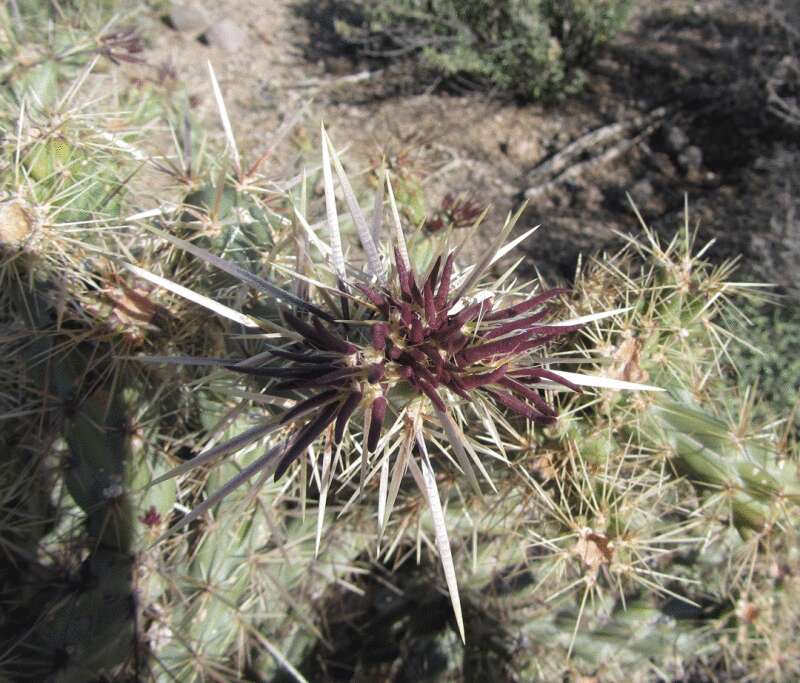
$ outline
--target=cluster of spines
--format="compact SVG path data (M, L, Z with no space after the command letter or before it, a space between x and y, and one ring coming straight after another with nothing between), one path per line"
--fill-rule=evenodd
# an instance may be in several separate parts
M415 394L427 397L438 411L448 411L441 389L446 389L466 401L471 401L470 392L480 388L506 408L528 420L548 424L555 420L555 412L529 383L545 380L577 390L576 385L546 368L530 365L527 354L561 335L579 329L580 325L549 325L541 323L551 313L544 304L569 290L553 289L537 294L525 301L493 311L492 298L465 305L451 291L455 252L436 259L421 288L399 251L395 250L396 285L394 290L358 284L355 289L365 297L346 309L365 313L362 321L343 320L340 326L330 326L312 311L309 323L289 311L282 312L284 323L301 337L295 348L269 350L278 359L291 361L291 365L228 365L234 371L276 380L275 389L302 392L317 391L298 403L284 414L285 422L305 413L316 411L306 424L287 445L274 472L277 480L294 460L333 422L335 444L341 443L348 422L366 400L367 452L376 450L388 409L388 384L405 383ZM366 339L361 330L366 323L371 329ZM451 312L458 302L463 304L460 311Z

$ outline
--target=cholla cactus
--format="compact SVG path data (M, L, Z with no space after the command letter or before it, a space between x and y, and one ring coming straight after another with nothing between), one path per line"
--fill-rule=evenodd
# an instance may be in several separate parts
M602 312L574 320L554 321L548 304L567 290L536 291L536 284L516 285L511 269L494 282L484 283L489 267L535 231L535 227L504 246L522 211L508 219L478 263L458 269L458 256L465 241L451 249L448 235L424 245L407 245L388 177L379 184L370 221L365 217L336 152L323 128L322 148L328 244L320 240L301 211L295 210L300 236L329 259L327 264L296 261L294 268L277 266L278 271L309 285L309 295L298 296L285 287L175 235L150 226L152 233L268 297L269 306L256 302L243 312L132 264L129 270L254 332L267 343L249 357L192 359L191 363L222 366L260 382L260 397L280 406L287 400L295 403L235 439L216 445L170 473L176 475L269 436L270 448L182 520L185 525L256 475L273 474L276 482L296 460L318 443L323 456L318 478L321 520L333 476L343 485L359 474L356 497L377 474L379 527L384 528L407 470L412 474L432 512L436 540L461 637L463 624L445 522L429 450L432 446L457 463L475 491L481 492L476 470L492 485L492 478L479 454L486 447L471 437L465 427L471 410L483 421L509 413L532 423L551 424L557 415L542 393L578 389L581 382L604 383L552 368L558 359L545 359L540 352L555 338L616 312ZM334 188L334 168L363 250L366 268L363 273L345 261ZM391 250L381 244L385 185L394 222ZM229 143L236 150L219 97ZM646 388L629 382L616 382L618 388ZM423 254L423 265L417 265L409 254ZM305 489L306 465L301 466L301 489ZM360 426L354 427L354 417L361 415ZM502 443L496 456L505 459ZM312 454L311 466L317 468L317 456ZM440 434L451 448L443 447Z
M359 618L370 624L364 650L391 639L401 652L362 672L366 678L445 676L469 680L595 678L618 680L690 677L697 666L759 680L792 680L797 668L797 457L750 420L750 400L727 392L721 377L731 334L720 319L730 294L739 292L726 265L713 270L693 253L689 227L665 247L648 229L620 255L595 260L577 279L576 294L516 280L514 267L492 271L532 230L508 242L520 214L509 218L472 265L464 255L480 221L477 204L447 198L435 226L422 224L407 241L395 174L380 174L371 215L362 210L327 134L321 133L325 210L315 224L303 173L287 183L268 183L256 164L243 166L215 80L233 174L223 160L213 183L185 153L181 169L161 159L185 200L119 220L121 191L104 187L109 160L123 159L132 173L137 156L89 118L34 135L27 113L14 119L20 143L5 148L17 161L4 172L14 190L0 205L3 334L14 360L0 398L7 419L0 445L13 453L0 470L0 549L17 563L14 576L0 587L8 611L0 619L0 633L14 640L0 655L1 674L56 675L67 681L118 673L131 653L154 680L272 678L280 671L301 680L352 645ZM671 396L603 390L648 388L642 381L666 388ZM554 344L575 341L580 350L565 356ZM20 622L33 626L22 641L15 634ZM123 34L111 49L136 47ZM224 319L210 321L198 304ZM360 245L342 243L354 231ZM343 195L349 217L336 208ZM129 362L135 352L151 364Z
M734 295L748 294L754 287L731 281L731 264L713 266L696 253L688 221L671 242L663 243L646 227L621 253L594 258L579 276L572 314L581 317L631 302L635 305L582 330L584 366L604 366L603 375L623 381L655 382L670 392L629 394L604 390L569 396L562 404L558 424L532 433L520 428L520 420L498 429L512 466L491 470L500 495L481 506L458 490L446 475L440 478L453 560L461 589L468 640L464 651L447 644L443 626L415 634L419 603L415 601L383 629L403 633L404 652L420 652L432 666L446 663L448 674L471 680L574 680L591 676L603 681L685 679L712 671L725 678L784 681L797 677L797 645L785 634L794 632L800 615L797 605L797 455L779 439L774 425L760 426L752 420L753 393L736 394L720 370L726 349L735 343L725 318L735 307ZM350 630L374 623L369 598L351 602L333 631L347 630L347 618L357 620ZM329 656L332 663L348 655L353 668L381 677L366 646L355 663L347 644ZM397 561L391 579L404 591L425 575L425 569L413 571ZM476 419L464 429L477 443L494 443L484 425ZM410 538L391 558L415 553ZM425 514L420 535L430 534L434 526ZM441 623L441 608L426 623ZM426 577L424 593L437 584ZM397 667L405 657L394 655Z
M779 441L774 424L760 427L751 420L753 393L732 393L721 366L729 345L742 342L732 337L726 318L736 310L733 296L751 295L755 286L731 281L732 263L715 266L702 258L709 245L697 250L687 221L670 242L664 243L645 225L621 253L595 258L579 276L574 314L580 315L630 302L635 304L614 318L583 328L587 356L606 365L605 374L626 381L655 382L670 394L600 392L595 397L577 396L565 404L559 425L542 439L522 479L535 495L527 499L517 486L508 486L507 499L516 491L517 507L481 530L494 536L487 548L503 548L509 534L520 539L526 550L493 553L504 561L489 584L478 582L481 600L505 627L515 675L549 680L590 675L606 680L647 680L691 676L691 671L715 670L740 679L789 680L796 676L796 648L780 635L795 628L799 612L785 597L797 587L791 579L797 562L793 547L797 534L797 455Z

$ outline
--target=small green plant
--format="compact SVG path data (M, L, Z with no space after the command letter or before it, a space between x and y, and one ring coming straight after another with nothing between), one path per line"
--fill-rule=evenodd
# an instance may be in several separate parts
M575 92L585 83L585 75L582 69L624 24L630 4L630 0L574 0L560 1L538 0L506 0L502 2L437 0L404 0L400 3L387 1L359 3L364 19L363 27L339 24L341 35L363 45L367 53L391 55L417 53L427 65L447 77L458 77L526 98L554 98Z
M800 358L797 340L800 333L800 308L792 297L777 304L745 302L739 312L743 315L732 320L731 327L741 336L745 335L752 344L753 348L739 346L731 349L731 361L728 366L730 374L743 386L756 386L761 400L754 405L755 417L765 420L785 421L785 432L796 441L800 433Z

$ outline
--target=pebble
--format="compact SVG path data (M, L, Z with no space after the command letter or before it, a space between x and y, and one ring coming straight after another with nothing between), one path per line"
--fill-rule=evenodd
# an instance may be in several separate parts
M661 153L655 153L650 158L651 163L656 170L664 176L671 177L675 175L675 168L673 162L667 154Z
M580 191L579 195L584 207L588 207L595 208L603 205L605 201L605 195L601 189L595 184L590 182L583 186Z
M645 205L653 196L655 191L651 182L646 178L640 180L633 185L630 192L632 199L639 205Z
M696 146L689 146L678 156L678 162L687 174L697 174L701 169L703 161L703 155L701 149Z
M247 40L247 33L237 23L230 19L223 19L210 27L205 34L205 38L210 45L231 52L241 49L245 44Z
M200 33L206 30L210 24L208 17L202 8L192 5L174 5L168 14L169 22L175 30L188 33Z
M326 72L335 76L345 76L353 73L353 64L351 60L345 57L331 57L325 61L325 68Z
M688 146L690 141L688 136L683 129L677 126L670 126L666 129L665 140L667 146L670 151L677 154L678 153Z
M558 148L565 146L571 142L571 138L570 134L566 131L560 130L555 136L554 140Z
M763 156L759 156L754 160L752 167L754 171L759 172L766 172L771 170L771 162L767 157Z

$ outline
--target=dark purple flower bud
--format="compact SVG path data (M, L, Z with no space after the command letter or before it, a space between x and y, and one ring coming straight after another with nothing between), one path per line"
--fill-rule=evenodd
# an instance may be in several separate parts
M356 349L353 345L346 342L336 335L326 330L316 318L313 320L314 324L313 328L290 312L286 311L283 314L286 322L291 328L300 334L309 342L322 349L347 354L354 353Z
M458 352L466 346L470 339L458 330L457 332L446 340L442 345L448 353L453 354Z
M240 365L225 365L226 369L236 372L249 375L271 378L298 379L302 379L314 376L334 369L337 367L329 362L324 365L314 365L283 367L274 367L270 366L260 367L252 367Z
M495 383L505 376L508 367L505 364L490 372L481 374L461 376L459 379L461 386L466 390L477 388L489 384Z
M555 417L555 412L551 407L546 404L537 391L523 385L512 378L505 377L499 380L499 384L521 395L532 402L538 411L546 416Z
M444 412L446 409L446 405L437 391L433 386L424 379L418 377L417 381L420 387L425 394L431 401L436 408Z
M375 452L381 434L386 412L387 405L387 401L385 397L379 396L372 402L370 424L367 442L367 449L369 453Z
M543 415L532 407L508 393L490 389L490 393L495 397L498 402L514 412L532 421L541 422L545 421L549 423L554 420Z
M415 375L413 368L409 366L402 366L397 369L397 374L402 378L410 381L410 380L414 379Z
M488 322L516 316L539 306L546 301L562 294L571 292L566 288L554 288L541 293L524 302L494 312L485 316L484 320Z
M424 333L423 326L418 316L414 315L411 325L411 329L409 335L409 339L413 344L417 344L422 342L424 338Z
M472 364L490 357L500 355L507 355L515 353L522 349L527 340L527 336L523 334L507 339L503 339L469 347L459 352L456 359L457 364L461 367Z
M490 340L499 337L518 329L528 328L543 319L550 311L545 310L531 316L506 323L489 331L483 335L483 339Z
M554 327L552 332L541 334L539 332L542 328L520 335L528 339L517 346L514 352L519 353L543 346L550 342L553 339L569 332L581 329L583 325L573 325L571 326L564 326Z
M388 309L388 304L387 300L383 295L371 288L359 283L355 285L367 298L370 302L380 310L384 312Z
M440 328L433 336L441 346L446 347L451 340L463 335L461 331L461 327L453 325Z
M419 350L427 356L434 364L437 373L441 371L444 366L444 362L438 350L430 344L426 343L419 347Z
M482 212L482 207L477 203L468 199L462 199L456 198L451 201L450 205L447 209L451 223L455 229L470 226Z
M433 293L437 280L440 266L441 266L441 255L439 255L434 263L426 280L425 285L427 286L429 285Z
M323 375L318 375L302 380L292 380L287 382L279 383L275 388L282 389L302 389L312 387L320 387L335 384L340 384L345 380L353 378L363 374L364 367L346 367L344 368L339 368Z
M412 362L411 366L414 372L417 377L424 380L434 387L438 386L439 382L435 376L423 365L416 362Z
M464 309L454 316L450 324L459 327L461 327L468 322L479 317L484 316L492 309L492 301L488 299L477 303L476 303Z
M279 479L290 465L324 430L333 420L336 413L339 407L337 403L333 403L321 409L319 413L301 430L283 455L276 469L274 476L275 482Z
M410 327L415 317L412 310L411 306L407 303L401 302L399 307L400 311L401 320L406 326Z
M409 301L412 299L411 286L411 280L413 276L408 270L405 265L397 247L394 248L395 263L397 271L400 288L403 298Z
M510 374L517 378L547 379L562 385L578 393L582 393L581 387L566 379L556 373L543 368L522 368L513 370Z
M436 232L442 230L445 226L444 220L440 215L435 217L427 220L425 224L426 229L431 232Z
M447 302L447 298L449 293L450 281L454 264L455 252L453 251L448 255L443 268L439 287L436 293L435 300L436 308L441 312L445 312Z
M439 321L438 313L435 307L433 292L430 282L426 282L423 291L423 299L426 318L427 321L430 326L435 329L438 325L438 319Z
M551 337L558 336L582 329L584 325L580 324L568 325L541 325L535 324L529 328L528 332L536 337L545 336Z
M155 506L150 506L146 513L143 516L139 517L139 521L146 526L153 527L161 524L162 519L160 515Z
M386 344L388 329L388 324L381 322L372 326L372 340L373 348L377 351L384 351Z
M472 398L457 375L450 374L446 384L449 389L466 400L471 400Z
M420 349L411 347L407 347L404 352L407 357L418 363L423 364L426 362L427 355Z
M321 345L320 341L312 327L300 319L292 313L288 311L284 311L283 314L284 319L289 326L295 331L302 335L305 339L319 346Z
M301 401L288 410L281 418L281 423L286 423L299 414L318 407L334 399L339 394L338 390L328 390L317 395Z
M445 340L455 331L460 331L464 324L472 320L491 310L492 304L491 300L484 300L463 309L451 319L447 324L442 326L435 336L441 340Z
M353 354L357 351L357 347L341 338L339 335L334 333L324 326L322 322L315 318L313 318L313 325L320 338L331 350L347 355Z
M337 446L341 442L345 429L352 415L359 405L362 399L363 395L360 391L354 391L349 394L344 402L339 409L336 418L336 423L334 429L334 442Z
M411 291L412 301L418 306L423 306L423 299L421 291L417 285L416 281L412 276L410 281L411 287Z
M308 353L288 351L283 349L273 348L269 348L268 351L271 355L282 358L295 361L299 363L312 363L316 364L325 363L330 363L332 357L317 353Z
M376 384L382 380L385 374L385 367L383 363L377 363L371 365L368 371L367 378L368 382L372 384Z

